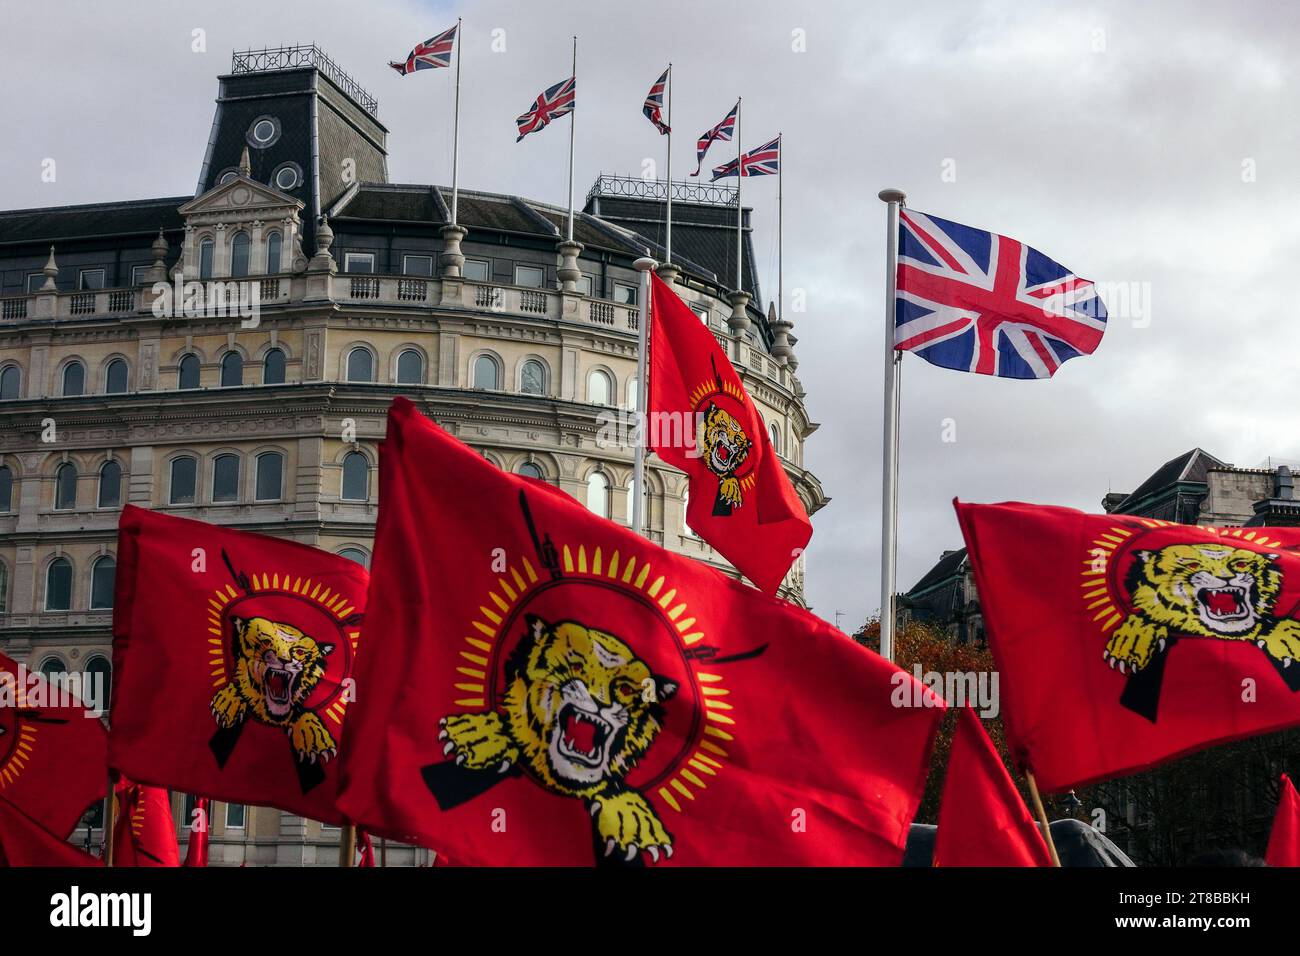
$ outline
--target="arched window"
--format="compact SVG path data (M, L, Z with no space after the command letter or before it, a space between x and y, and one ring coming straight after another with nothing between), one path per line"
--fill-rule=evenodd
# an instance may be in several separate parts
M369 559L366 553L362 549L349 547L343 549L338 552L339 556L343 557L360 565L368 568L369 564Z
M239 482L240 460L236 454L220 454L213 461L212 502L232 502L238 500L239 494Z
M9 466L0 466L0 513L6 513L12 510L13 472Z
M105 555L97 559L92 567L90 608L95 609L105 609L113 607L114 585L116 565L115 560L112 556Z
M282 235L278 232L273 232L267 237L266 244L267 252L266 273L271 274L279 273L281 269Z
M71 609L72 585L72 564L67 558L59 557L50 563L47 569L45 601L45 609L53 611L66 611Z
M231 351L222 356L220 384L223 387L232 387L243 386L243 359L239 352Z
M68 678L68 671L66 663L58 656L52 655L41 662L38 668L39 672L51 686L56 687L66 686Z
M780 431L776 423L769 425L771 443L774 451L779 455L781 452L781 440Z
M370 383L374 381L374 360L370 351L363 347L355 347L349 354L347 361L347 381L352 382Z
M70 397L83 395L85 390L85 367L80 361L71 361L64 367L62 379L62 395Z
M611 405L612 382L608 373L603 370L597 369L590 372L588 379L587 399L589 403L600 405Z
M286 361L284 352L278 348L271 348L265 355L263 361L263 384L283 384L285 380Z
M172 460L170 468L170 478L169 503L174 504L193 504L196 500L197 468L197 461L194 457L182 456Z
M76 507L78 476L76 467L70 462L65 462L56 470L55 495L55 509L60 510L70 510Z
M628 389L625 399L626 408L631 411L637 411L640 398L639 383L636 378L632 378L629 382Z
M0 400L13 400L20 398L21 371L17 365L9 365L0 371Z
M111 700L111 666L107 658L96 654L88 660L85 666L85 674L88 680L83 691L83 701L99 711L107 711Z
M199 280L211 279L213 274L214 254L215 247L213 238L206 238L200 242L199 253Z
M626 501L625 508L627 520L630 526L632 525L634 512L634 505L636 497L636 492L637 484L635 478L631 478L626 491Z
M193 352L183 356L180 361L178 371L178 389L198 389L200 385L200 363L198 358Z
M101 508L115 508L121 505L121 484L122 470L120 464L114 459L110 459L100 467L97 506Z
M689 510L689 487L683 489L682 498L682 531L684 535L694 538L698 537L688 523L687 515Z
M540 480L544 478L544 474L541 468L536 464L532 462L524 462L519 469L519 474L526 477Z
M341 499L352 501L367 501L369 496L369 462L365 455L360 452L352 451L344 458L342 474Z
M282 481L284 462L284 456L278 452L266 452L257 456L256 463L255 490L255 500L262 501L270 501L279 500L282 496Z
M593 471L587 480L587 506L590 511L602 517L609 518L609 482L606 476L600 471Z
M417 385L423 383L423 360L421 354L413 349L406 349L400 353L397 363L397 383L405 385Z
M246 277L249 273L250 238L246 233L240 232L233 237L231 247L231 265L230 276L237 278Z
M534 359L529 359L523 363L520 373L520 393L534 395L545 395L546 379L545 368L541 361Z
M121 359L114 359L108 364L105 374L105 394L121 394L128 391L128 367L125 361Z
M472 387L484 389L499 389L499 368L497 362L492 356L484 354L477 357L474 364L473 373L473 383Z

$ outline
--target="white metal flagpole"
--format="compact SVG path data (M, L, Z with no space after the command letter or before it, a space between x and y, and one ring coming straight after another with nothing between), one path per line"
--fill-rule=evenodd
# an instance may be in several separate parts
M458 17L456 36L456 74L454 108L452 191L451 224L458 225L458 158L459 114L461 66L463 44L462 27L462 20Z
M782 134L778 133L777 141L778 147L778 290L777 315L779 320L783 318L783 197L782 193L783 187L784 151Z
M891 188L880 191L879 198L887 204L887 264L884 324L884 348L885 352L883 409L884 415L883 442L882 517L880 620L880 654L887 660L893 660L896 617L895 603L898 513L899 427L900 393L899 376L902 353L895 349L895 311L899 210L907 197L903 191Z
M668 66L668 78L666 94L667 98L667 125L670 130L667 134L666 173L666 228L665 249L665 262L671 265L672 257L672 193L671 160L672 114L672 66L671 61Z
M737 147L737 234L736 247L737 251L736 272L736 292L743 292L742 242L743 224L743 208L741 202L741 184L743 180L743 167L741 145L741 98L738 97L736 109L736 121L734 135Z
M569 174L568 179L569 202L568 207L567 240L572 244L574 235L574 149L576 118L576 59L577 37L573 36L573 60L572 73L575 98L573 107L570 112Z
M644 509L645 491L645 463L648 417L646 405L648 363L647 358L649 335L651 292L651 276L659 264L647 256L636 259L634 266L641 274L639 287L640 309L638 328L637 379L635 415L636 428L631 525L635 533L644 535L645 521Z

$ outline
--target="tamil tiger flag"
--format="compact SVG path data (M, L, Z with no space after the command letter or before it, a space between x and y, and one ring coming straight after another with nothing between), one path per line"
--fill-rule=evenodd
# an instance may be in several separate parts
M1279 802L1269 839L1265 859L1269 867L1300 867L1300 796L1289 777L1284 773L1281 777L1281 789Z
M1071 509L1015 503L978 505L955 504L974 570L986 629L1002 680L1004 721L1013 758L1032 771L1043 790L1061 791L1113 776L1135 772L1206 746L1300 725L1300 565L1300 529L1197 527L1128 515L1089 515Z
M384 652L361 655L343 769L342 811L370 833L430 847L461 865L587 865L600 863L897 865L923 788L929 749L944 704L912 677L788 602L764 595L700 562L662 549L545 483L502 472L398 398L390 410L380 469L381 498L368 626L385 635Z
M667 463L685 471L690 479L687 522L696 533L766 592L775 592L783 577L810 540L812 529L808 515L775 452L761 417L740 378L709 330L663 280L653 275L647 411L647 446Z
M935 840L934 866L958 867L971 866L1051 866L1052 862L1044 839L974 710L964 706L960 711L946 773Z
M368 575L361 565L311 546L126 507L120 521L114 620L114 672L109 763L132 780L237 803L271 806L330 824L344 822L336 808L337 764L365 604Z
M113 865L124 867L174 867L179 865L179 852L168 790L157 787L139 785L123 779L117 790L117 814L115 827Z
M8 803L60 840L70 834L86 811L107 792L108 773L106 732L100 718L75 692L71 682L51 682L0 653L0 801Z
M14 805L0 798L0 867L91 867L102 866L102 860L71 845Z

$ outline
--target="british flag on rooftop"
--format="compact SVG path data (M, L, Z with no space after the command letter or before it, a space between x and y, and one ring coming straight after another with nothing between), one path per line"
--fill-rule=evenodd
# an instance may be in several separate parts
M1108 313L1092 282L1081 278L1036 250L1016 240L904 208L900 211L894 348L912 352L940 367L1010 378L1049 378L1068 359L1093 352L1102 339Z
M573 111L575 105L576 77L571 77L550 87L537 97L531 108L516 120L519 133L516 142L520 141L528 134L543 128L553 120Z
M715 126L701 135L697 143L697 170L690 176L698 176L702 168L702 164L709 147L716 141L730 141L734 134L739 106L739 100L729 113Z
M657 79L650 89L643 106L643 113L658 130L662 136L671 133L670 127L663 122L662 115L664 105L665 91L668 80L670 67Z
M771 175L777 175L780 170L780 134L777 137L765 144L743 154L738 160L734 159L714 168L711 181L716 181L721 178L736 176L739 167L741 176L747 177Z
M449 67L458 27L454 26L448 30L417 45L403 62L390 61L389 65L403 76L419 70Z

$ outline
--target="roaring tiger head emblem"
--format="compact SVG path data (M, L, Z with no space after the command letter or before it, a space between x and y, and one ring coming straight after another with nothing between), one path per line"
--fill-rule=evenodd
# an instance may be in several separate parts
M1170 635L1253 641L1286 666L1300 655L1300 622L1272 616L1283 581L1276 554L1262 553L1215 542L1170 545L1158 550L1137 552L1125 581L1132 609L1110 640L1104 654L1111 666L1136 671L1146 667L1156 654L1164 650Z
M518 763L551 792L583 799L606 842L606 855L617 847L630 859L643 849L657 862L660 852L671 856L671 837L645 798L625 783L625 777L652 745L662 726L664 702L676 695L678 684L656 674L618 637L571 620L551 623L527 614L526 633L505 664L505 694L499 711L450 715L440 721L444 753L466 768L505 772Z
M233 617L234 679L216 694L211 703L212 714L220 727L231 728L249 719L284 729L300 759L312 762L331 759L335 754L338 746L318 716L304 707L307 700L326 672L326 657L334 651L334 645L317 641L294 626L260 617L245 618Z
M727 507L727 512L741 506L743 501L740 482L736 475L751 451L752 442L739 422L725 410L711 402L704 414L701 426L701 440L706 466L719 480L718 505Z

